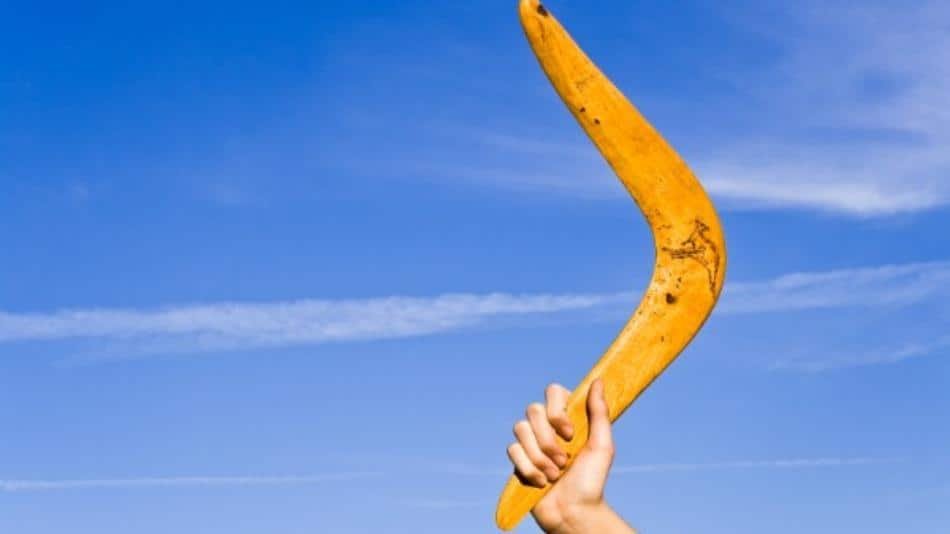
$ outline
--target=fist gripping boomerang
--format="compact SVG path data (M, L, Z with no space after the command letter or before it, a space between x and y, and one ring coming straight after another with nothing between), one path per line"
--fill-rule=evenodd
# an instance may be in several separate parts
M683 160L600 70L590 60L548 10L537 0L520 0L520 17L526 36L551 84L641 209L653 233L655 244L655 266L653 276L640 304L611 346L572 394L566 410L575 429L573 441L560 443L572 461L586 443L588 428L585 401L590 384L597 378L603 379L611 420L616 420L689 343L712 311L725 280L726 254L722 228L711 201ZM496 522L502 530L511 530L553 486L538 489L521 484L513 475L503 490L496 513Z

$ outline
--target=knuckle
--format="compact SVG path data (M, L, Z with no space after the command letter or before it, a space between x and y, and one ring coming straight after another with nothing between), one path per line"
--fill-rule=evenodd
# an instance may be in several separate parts
M603 454L613 455L615 451L614 444L611 442L589 441L585 447L592 452Z
M553 406L548 407L547 415L548 419L553 423L566 423L569 419L566 412L563 408L559 409Z
M558 452L559 448L554 436L553 432L547 432L543 433L540 433L536 436L539 447L543 452L550 456Z
M514 424L513 429L513 433L517 436L521 435L527 431L530 431L530 424L525 420L520 420Z
M557 472L558 469L550 458L542 454L538 454L532 459L532 463L543 473L550 473Z
M539 445L541 449L544 453L550 457L552 457L561 453L557 444L553 439L547 439L543 440L539 440Z
M526 410L526 414L529 418L532 417L544 416L546 412L545 408L542 404L538 403L533 403L528 406Z
M542 452L537 450L529 452L526 451L532 464L543 474L543 472L554 468L553 462Z
M530 464L526 465L515 465L515 473L524 484L537 487L543 487L546 485L547 479L545 475L534 466Z
M535 433L536 440L540 448L543 450L552 446L556 446L556 444L553 431L548 428L541 431Z
M615 453L615 447L611 442L606 444L601 444L597 445L596 449L599 453L608 457L613 457Z

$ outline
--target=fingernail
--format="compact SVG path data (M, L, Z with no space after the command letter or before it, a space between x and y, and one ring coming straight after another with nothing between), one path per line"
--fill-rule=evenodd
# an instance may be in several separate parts
M558 454L554 456L554 460L555 462L558 466L559 467L563 469L567 464L567 460L568 460L567 456L564 454Z

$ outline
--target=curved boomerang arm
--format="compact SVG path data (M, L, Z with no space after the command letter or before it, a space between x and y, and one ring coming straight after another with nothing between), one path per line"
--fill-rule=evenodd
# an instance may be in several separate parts
M520 16L524 31L540 64L559 96L617 175L643 213L653 233L655 244L655 265L653 275L640 304L613 343L572 394L566 411L575 427L575 439L560 443L572 461L587 441L588 426L585 403L588 388L595 379L602 378L612 421L617 419L692 340L713 309L724 283L726 256L723 231L711 201L683 160L600 70L589 59L547 9L537 0L520 0ZM523 485L512 475L503 491L495 518L500 529L511 530L553 486L540 489Z

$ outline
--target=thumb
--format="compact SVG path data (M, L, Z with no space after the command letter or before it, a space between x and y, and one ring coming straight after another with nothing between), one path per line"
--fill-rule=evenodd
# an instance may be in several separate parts
M592 384L589 391L587 401L587 409L589 425L588 447L594 451L607 452L612 458L613 452L613 444L611 424L609 416L609 408L606 401L603 380L597 379Z
M603 492L613 459L614 449L609 416L609 409L604 396L604 387L602 381L597 379L588 390L587 403L588 426L589 430L587 443L568 472L567 477L573 479L576 484L575 489L588 498L598 500L603 498Z

